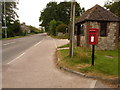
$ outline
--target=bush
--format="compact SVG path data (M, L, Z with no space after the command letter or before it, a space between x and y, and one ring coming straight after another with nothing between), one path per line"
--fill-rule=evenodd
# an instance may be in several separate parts
M39 31L36 27L30 26L29 27L29 28L31 32L32 33L36 34L40 33L40 29Z
M60 36L57 36L58 39L68 39L68 34L67 33Z
M67 25L65 24L61 24L57 26L56 29L57 32L61 32L61 33L65 34L66 32Z
M7 25L7 30L6 28L7 32L7 37L9 38L10 37L19 36L23 36L23 32L21 28L21 26L19 20L15 20L13 24L11 24ZM3 29L2 32L2 38L5 38L5 29Z
M49 27L49 31L50 29L49 33L54 36L56 36L56 30L55 30L57 22L55 21L57 20L52 20L51 22L50 20Z
M61 24L63 24L63 22L54 20L53 20L49 22L49 30L48 34L55 36L57 35L56 27Z
M80 58L80 60L79 58L80 62L85 63L89 63L91 58L90 55L89 51L90 53L90 49L89 49L82 47L80 48L76 48L75 53L76 56Z
M81 62L85 62L83 63L87 62L85 63L89 62L90 59L87 52L80 52L79 55Z

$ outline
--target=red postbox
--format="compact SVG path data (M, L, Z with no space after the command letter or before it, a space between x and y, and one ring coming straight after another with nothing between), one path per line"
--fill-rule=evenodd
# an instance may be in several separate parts
M92 29L89 29L88 36L88 42L90 45L94 45L98 44L98 29L94 28L90 28Z

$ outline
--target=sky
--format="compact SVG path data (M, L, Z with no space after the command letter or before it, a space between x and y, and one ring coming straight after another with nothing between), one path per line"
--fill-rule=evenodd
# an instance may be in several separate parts
M51 1L53 1L60 2L65 0L19 0L19 4L18 6L19 10L17 11L19 18L19 19L21 23L25 22L27 26L28 25L31 25L36 27L39 28L40 21L39 23L40 11L41 11L47 6L45 5ZM86 10L92 7L97 4L101 5L102 6L106 3L104 2L108 0L76 0L79 4L80 2L80 6L85 8L85 10Z

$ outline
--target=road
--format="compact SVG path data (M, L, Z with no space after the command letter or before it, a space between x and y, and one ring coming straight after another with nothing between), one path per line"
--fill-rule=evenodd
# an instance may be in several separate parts
M12 60L13 60L18 56L22 54L24 54L24 52L34 45L35 45L41 41L42 39L43 41L43 38L47 35L45 34L36 34L38 35L34 35L22 38L9 40L3 40L2 43L2 52L3 56L2 54L2 60L3 64L5 64L11 61Z
M3 57L4 66L3 64L3 68L2 87L5 88L93 88L99 86L100 88L104 88L104 85L101 84L97 85L96 84L97 81L89 78L87 78L66 72L60 70L56 68L56 66L54 62L55 58L55 53L57 46L60 46L65 44L69 42L67 40L63 40L53 39L50 37L44 34L38 34L40 35L35 35L18 39L3 41L3 54L7 54Z

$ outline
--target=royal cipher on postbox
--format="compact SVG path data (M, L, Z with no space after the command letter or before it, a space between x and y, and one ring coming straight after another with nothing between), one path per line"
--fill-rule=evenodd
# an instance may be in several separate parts
M98 32L99 30L95 28L90 28L88 34L88 44L93 45L99 44L98 43Z

